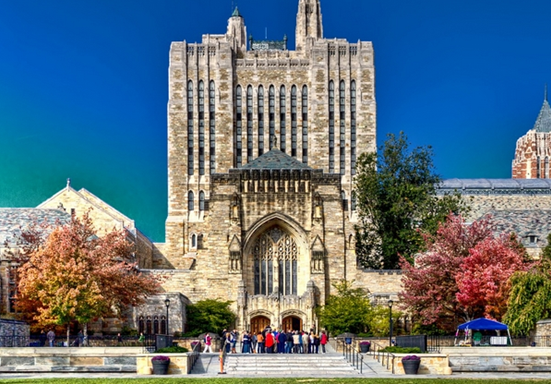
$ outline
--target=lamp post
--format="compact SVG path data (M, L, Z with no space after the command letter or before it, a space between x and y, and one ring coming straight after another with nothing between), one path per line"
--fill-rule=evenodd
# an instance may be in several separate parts
M392 309L393 304L393 300L389 300L388 302L389 312L389 346L392 346L393 328Z
M168 337L169 333L169 315L170 299L167 297L164 302L166 307L166 334Z

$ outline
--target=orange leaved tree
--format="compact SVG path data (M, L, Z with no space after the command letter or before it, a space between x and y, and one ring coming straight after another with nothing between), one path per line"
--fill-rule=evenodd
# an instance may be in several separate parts
M29 248L26 259L18 269L18 293L16 297L16 306L20 312L24 312L41 326L60 325L67 327L67 337L69 340L70 324L73 320L84 325L85 335L87 322L103 316L120 316L124 307L143 303L148 296L159 291L159 283L154 277L141 273L137 268L132 257L134 246L127 241L125 231L113 231L102 237L97 237L90 216L86 215L80 219L74 216L68 224L56 226L44 241L36 238L37 245Z

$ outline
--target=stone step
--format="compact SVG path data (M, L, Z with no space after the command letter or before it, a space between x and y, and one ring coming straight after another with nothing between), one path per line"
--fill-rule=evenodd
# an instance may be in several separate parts
M226 362L226 370L228 374L253 375L298 375L311 376L322 375L326 373L355 376L359 374L341 355L335 354L302 355L300 354L264 354L256 355L228 355Z

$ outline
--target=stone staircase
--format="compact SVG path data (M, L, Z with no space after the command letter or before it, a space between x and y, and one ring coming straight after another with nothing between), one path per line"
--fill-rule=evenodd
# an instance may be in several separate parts
M334 353L328 353L324 354L232 354L227 356L225 370L228 375L247 376L267 376L272 377L276 376L305 377L323 377L325 376L359 377L359 371L355 370L345 359L342 355Z

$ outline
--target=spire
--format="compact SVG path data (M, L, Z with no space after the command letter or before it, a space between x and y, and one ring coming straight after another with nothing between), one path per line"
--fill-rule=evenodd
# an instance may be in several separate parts
M237 6L236 6L231 16L232 17L242 17L239 11Z
M548 102L547 97L547 83L544 89L544 100L537 119L535 124L533 128L536 132L551 132L551 108Z

